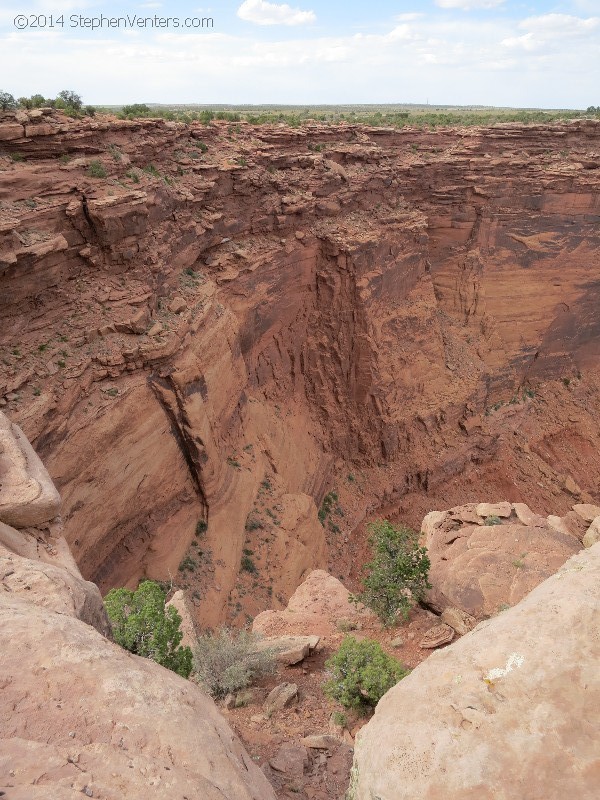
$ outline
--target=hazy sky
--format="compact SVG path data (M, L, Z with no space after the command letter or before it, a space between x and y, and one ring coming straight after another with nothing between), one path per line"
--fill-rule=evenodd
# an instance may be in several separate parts
M291 0L288 4L259 0L211 0L163 2L157 0L0 0L0 88L19 96L38 92L52 97L63 88L75 88L87 103L160 102L313 104L318 103L396 103L467 104L575 108L600 105L600 0L569 0L521 2L510 0L439 0L407 2L396 0ZM171 18L166 27L139 27L138 18ZM95 30L83 26L101 17L122 19ZM203 17L214 19L214 27L186 28L186 21L195 17L197 27Z

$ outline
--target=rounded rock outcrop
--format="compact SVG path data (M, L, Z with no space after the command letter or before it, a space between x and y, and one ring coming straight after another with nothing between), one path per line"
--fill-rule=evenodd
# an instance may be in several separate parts
M431 656L382 698L371 721L358 733L350 797L354 800L371 800L375 797L397 800L563 800L569 796L581 800L596 800L600 776L597 744L600 739L600 642L597 625L600 612L600 544L575 556L513 608L483 623L455 643Z

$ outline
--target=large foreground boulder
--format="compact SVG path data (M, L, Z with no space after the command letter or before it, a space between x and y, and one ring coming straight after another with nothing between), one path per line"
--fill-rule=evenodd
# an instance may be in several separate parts
M61 799L78 800L84 796L110 800L146 800L150 798L177 800L274 800L274 794L264 775L252 761L211 700L197 686L149 660L133 656L78 619L2 594L0 598L0 627L3 643L0 652L2 687L0 694L0 717L3 721L0 737L0 790L11 800Z
M21 432L0 411L0 720L0 795L15 800L78 800L84 796L104 800L191 799L214 800L276 800L271 786L244 749L212 702L199 687L153 662L130 654L109 640L110 627L99 589L83 579L62 534L59 496L45 468Z
M358 733L350 797L354 800L537 800L597 800L600 783L600 643L598 623L600 616L600 544L572 558L556 573L513 608L483 623L447 648L432 655L382 698L371 721Z

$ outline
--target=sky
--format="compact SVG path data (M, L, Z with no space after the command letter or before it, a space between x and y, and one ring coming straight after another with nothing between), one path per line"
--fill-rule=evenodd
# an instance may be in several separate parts
M284 104L417 103L552 108L585 108L600 105L600 0L419 0L291 0L287 3L265 0L0 0L0 88L18 97L38 93L51 97L67 87L80 93L86 103L101 105L137 102L218 104Z

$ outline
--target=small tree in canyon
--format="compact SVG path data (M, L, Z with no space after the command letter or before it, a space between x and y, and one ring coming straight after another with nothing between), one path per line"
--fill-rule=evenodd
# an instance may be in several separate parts
M401 526L396 527L385 519L371 524L369 528L371 533L370 542L373 547L373 560L365 565L369 574L363 581L363 591L351 599L360 602L375 612L386 627L392 625L398 617L407 618L412 604L421 600L427 589L431 588L428 579L430 564L426 549L419 546L418 535L407 527Z
M375 706L384 694L411 671L386 653L377 641L366 639L359 641L350 635L344 639L340 648L325 664L332 677L324 686L325 694L332 699L338 701L346 708L367 709Z
M130 652L150 659L186 678L191 674L193 660L191 648L179 646L184 635L180 632L181 618L174 607L165 608L166 594L157 583L150 581L143 581L135 592L124 588L110 590L105 599L105 604L112 626L115 641Z

